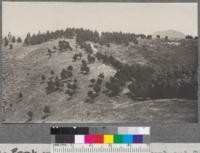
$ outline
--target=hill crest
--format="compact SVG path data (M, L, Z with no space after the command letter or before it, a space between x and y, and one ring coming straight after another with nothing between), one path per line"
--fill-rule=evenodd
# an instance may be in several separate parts
M165 38L163 37L168 36L169 39L184 39L185 37L184 33L180 32L181 31L171 30L165 30L161 31L157 31L152 34L152 35L154 38L158 35L160 35L161 38Z

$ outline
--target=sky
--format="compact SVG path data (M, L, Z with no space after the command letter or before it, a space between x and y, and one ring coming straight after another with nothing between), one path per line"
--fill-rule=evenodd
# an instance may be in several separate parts
M12 35L21 36L25 36L28 32L33 33L38 33L38 31L45 32L48 30L52 31L60 29L66 29L67 27L86 28L93 30L104 31L113 31L132 32L137 34L142 33L147 34L151 34L157 31L167 30L171 29L195 36L197 36L198 30L197 22L198 14L197 3L119 3L109 3L81 2L13 2L3 2L2 21L2 30L3 36L7 35L10 31Z

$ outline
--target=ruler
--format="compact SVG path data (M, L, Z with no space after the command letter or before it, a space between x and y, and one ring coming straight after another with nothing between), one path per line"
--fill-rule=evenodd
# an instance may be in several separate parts
M151 151L151 153L200 153L200 143L151 143L150 146L148 144L147 146L142 144L141 147L141 148L137 145L138 146L132 145L125 146L127 145L122 145L122 148L130 147L129 149L125 150L125 153L128 151L128 153L142 153L148 150L141 149L143 148L149 148ZM30 144L26 143L20 144L19 143L17 144L11 143L13 144L0 144L0 153L49 153L53 151L61 153L67 153L65 149L57 150L55 149L58 148L63 148L60 146L56 145L56 147L52 144ZM119 153L120 149L111 149L110 153L114 152ZM120 148L120 145L116 146L114 146L112 145L112 148ZM110 145L105 146L101 146L103 147L107 147L105 148L111 147ZM91 148L92 146L83 145L86 147ZM69 145L68 147L73 147L73 145ZM78 153L79 150L75 150L78 152L73 151L76 153ZM81 147L81 145L77 146L80 147ZM84 151L87 151L85 148ZM99 146L96 147L102 147L100 146ZM100 150L99 153L101 153ZM54 146L55 148L52 147ZM110 152L105 152L108 153Z
M150 127L117 127L111 126L109 127L52 127L50 131L51 135L51 153L151 153L150 138Z
M151 153L151 145L149 144L68 144L62 143L64 144L51 144L51 153Z

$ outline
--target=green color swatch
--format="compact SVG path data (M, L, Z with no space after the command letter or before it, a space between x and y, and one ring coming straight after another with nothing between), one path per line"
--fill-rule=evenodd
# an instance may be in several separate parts
M114 143L123 143L123 136L121 135L114 135Z

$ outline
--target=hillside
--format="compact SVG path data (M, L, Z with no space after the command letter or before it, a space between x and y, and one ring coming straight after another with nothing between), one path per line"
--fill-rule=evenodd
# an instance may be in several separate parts
M168 36L169 39L184 39L185 37L185 35L181 32L174 30L167 30L165 31L158 31L152 34L152 35L155 39L157 35L160 35L161 38L165 38L165 36Z
M197 103L196 100L181 98L163 98L161 99L139 98L132 99L126 95L127 85L123 86L122 91L116 96L112 97L105 94L106 84L116 73L117 69L111 65L95 58L95 61L87 64L90 70L88 74L83 74L80 70L83 65L82 60L87 61L88 54L85 49L76 44L75 38L69 39L61 39L51 40L41 44L25 46L21 43L17 43L13 44L13 49L4 48L3 57L3 94L2 105L6 112L2 114L0 119L4 122L32 122L36 123L47 122L104 122L108 123L113 122L176 122L196 122L196 107ZM159 71L164 68L169 69L174 66L179 64L188 69L197 63L195 47L196 42L178 42L180 45L178 46L159 40L152 39L147 41L142 40L137 44L122 45L111 43L109 47L98 43L90 42L86 42L91 46L94 55L100 53L109 56L111 55L121 62L126 64L150 66L154 67L155 71ZM91 79L97 79L102 72L104 75L101 86L101 90L93 101L87 101L88 97L88 93L91 89ZM48 94L47 91L48 81L57 77L60 81L67 82L57 90ZM61 73L63 69L67 69L69 66L73 66L73 76L66 80L61 80ZM64 40L68 42L72 49L67 51L62 51L58 49L59 40ZM76 89L72 96L65 92L71 87L66 87L71 83L76 84ZM73 60L73 55L82 53L81 59ZM186 46L179 46L182 44ZM51 52L48 51L50 48Z

